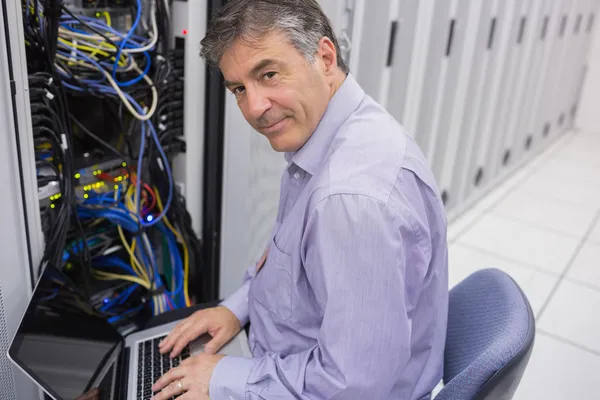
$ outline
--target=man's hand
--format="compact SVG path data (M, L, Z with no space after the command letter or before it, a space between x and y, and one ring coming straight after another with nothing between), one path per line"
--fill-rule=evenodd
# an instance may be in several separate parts
M202 353L185 360L177 367L170 370L157 381L152 387L153 392L159 392L154 396L153 400L166 400L183 393L177 400L209 400L209 393L210 381L214 370L217 364L225 355L210 355Z
M236 316L228 308L221 306L217 307L198 311L179 323L159 345L160 354L164 354L170 351L170 356L175 357L180 354L184 347L201 335L207 333L214 338L204 346L204 353L209 354L215 354L219 349L241 331L240 323Z

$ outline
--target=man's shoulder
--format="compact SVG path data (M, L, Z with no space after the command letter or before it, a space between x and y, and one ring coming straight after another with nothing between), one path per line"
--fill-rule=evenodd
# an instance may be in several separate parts
M322 192L328 195L337 194L359 194L373 197L381 201L386 201L393 188L402 177L403 169L409 170L429 184L435 185L428 163L417 145L405 127L369 96L366 96L359 106L338 130L319 172L316 177L318 184L315 188L327 189Z

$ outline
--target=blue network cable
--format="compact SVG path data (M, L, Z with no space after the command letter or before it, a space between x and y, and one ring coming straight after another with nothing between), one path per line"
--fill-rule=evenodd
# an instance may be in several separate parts
M125 46L128 41L133 34L139 23L141 18L141 13L142 7L141 0L136 0L137 7L136 8L136 16L131 28L125 37L122 41L117 52L113 66L112 76L118 86L122 87L132 85L133 80L125 82L118 82L116 75L118 65L118 61Z

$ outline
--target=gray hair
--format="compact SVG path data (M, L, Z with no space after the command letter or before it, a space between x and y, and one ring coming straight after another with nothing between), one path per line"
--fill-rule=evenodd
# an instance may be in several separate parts
M315 55L318 49L318 44L322 37L328 37L334 44L337 54L337 64L344 73L348 73L348 68L342 57L339 45L329 20L324 13L316 0L230 0L218 11L210 23L205 37L201 42L201 56L209 63L215 65L219 64L224 54L237 39L241 39L250 43L278 29L286 34L290 42L305 58L311 65L315 60Z

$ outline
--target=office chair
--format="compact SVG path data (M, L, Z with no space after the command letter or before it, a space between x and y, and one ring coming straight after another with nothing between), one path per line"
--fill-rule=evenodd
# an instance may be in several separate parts
M505 273L496 269L486 269L473 273L450 291L448 323L444 364L444 386L434 400L497 400L512 399L527 365L533 348L535 331L535 319L530 305L525 295L514 281Z

